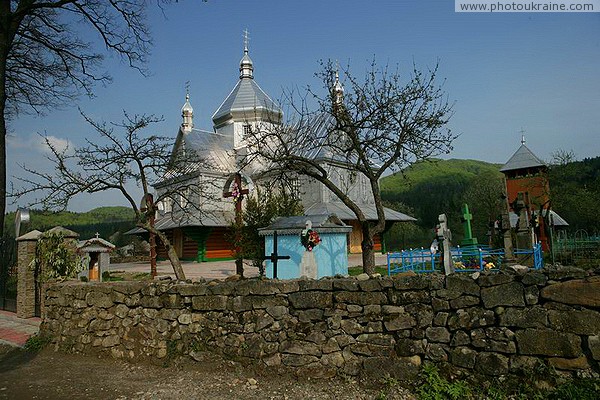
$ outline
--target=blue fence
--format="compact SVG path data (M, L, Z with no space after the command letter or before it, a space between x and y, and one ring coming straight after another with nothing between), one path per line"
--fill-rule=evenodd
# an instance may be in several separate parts
M439 271L443 271L443 266L441 262L441 256L439 252L433 253L428 249L421 248L392 253L387 254L388 275L404 272L411 271L419 273L425 273ZM488 270L497 270L501 267L504 257L504 249L492 249L486 246L463 248L457 247L451 249L452 258L456 272L472 272ZM516 249L514 252L516 257L522 260L533 258L532 269L539 269L543 268L543 254L541 248L541 244L537 243L532 249Z

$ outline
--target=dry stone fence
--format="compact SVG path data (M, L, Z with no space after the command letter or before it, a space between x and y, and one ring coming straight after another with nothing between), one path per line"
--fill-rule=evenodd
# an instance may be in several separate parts
M466 372L494 376L513 373L542 361L561 371L599 371L600 351L600 277L581 270L565 269L551 271L519 273L507 271L479 276L458 275L415 275L366 279L276 280L251 279L234 282L207 282L188 284L165 282L63 283L51 286L47 291L45 316L40 333L50 337L56 349L109 356L129 360L161 363L175 354L196 357L204 351L216 352L226 357L280 368L285 365L305 376L328 377L338 374L389 376L405 379L415 377L424 361L444 363Z

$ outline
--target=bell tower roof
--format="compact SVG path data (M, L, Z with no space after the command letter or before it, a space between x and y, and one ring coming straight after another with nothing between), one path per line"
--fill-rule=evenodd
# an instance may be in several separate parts
M521 141L521 145L508 161L504 164L500 170L502 172L512 171L517 170L531 168L537 168L546 167L546 164L541 160L525 145L525 141L524 136Z

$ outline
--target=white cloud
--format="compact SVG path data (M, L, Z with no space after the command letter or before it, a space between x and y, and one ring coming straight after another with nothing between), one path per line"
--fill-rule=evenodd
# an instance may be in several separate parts
M7 142L8 148L18 151L21 150L32 150L42 154L46 154L50 153L50 149L44 139L44 137L36 134L31 134L28 136L21 136L7 135ZM69 140L60 138L52 135L47 135L48 142L60 152L65 150L68 148L73 150L73 144Z
M48 142L57 150L61 152L67 149L67 148L72 149L73 147L72 143L68 140L49 135L47 138ZM40 137L40 146L42 147L42 151L48 152L49 150L48 145Z

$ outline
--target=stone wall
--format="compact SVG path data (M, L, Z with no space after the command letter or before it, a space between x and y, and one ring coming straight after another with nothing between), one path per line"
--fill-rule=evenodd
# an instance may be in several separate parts
M30 240L25 239L17 241L17 266L18 270L17 293L17 317L22 318L30 318L35 316L36 291L35 271L31 264L35 256L37 239Z
M488 375L503 375L534 365L539 359L563 371L598 370L600 358L600 276L591 276L579 270L519 273L506 272L476 276L454 274L446 278L439 275L399 276L394 278L297 280L289 281L257 280L180 284L169 282L135 283L62 283L48 288L42 334L51 336L56 347L64 350L161 363L174 354L188 354L194 359L203 351L213 351L233 359L257 362L269 366L289 366L302 375L326 377L340 373L354 375L359 373L409 378L415 375L424 361L447 362L457 370Z

